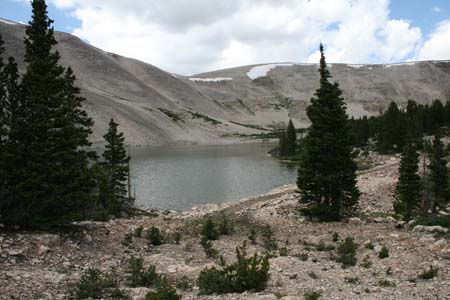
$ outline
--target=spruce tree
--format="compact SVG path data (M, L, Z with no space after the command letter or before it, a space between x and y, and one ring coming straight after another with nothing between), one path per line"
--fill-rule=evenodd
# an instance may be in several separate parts
M378 148L380 152L385 153L392 153L401 151L403 149L405 142L406 129L406 125L403 121L402 113L395 102L391 102L387 111L383 116L382 121L382 126L378 141Z
M81 103L82 98L76 99L78 91L68 87L74 84L64 77L65 69L59 64L60 54L52 49L57 43L54 37L54 31L51 25L53 21L48 18L45 0L32 0L32 19L26 29L25 48L25 60L27 68L20 85L20 115L15 126L15 133L17 138L14 156L16 165L9 176L8 185L7 206L3 216L6 224L16 224L29 227L55 225L82 219L91 208L91 201L93 182L88 165L88 154L84 149L91 144L87 140L90 124L87 117L77 103Z
M286 134L286 144L287 150L286 148L287 156L294 156L296 151L297 145L297 135L296 130L291 119L290 119L287 127Z
M126 152L125 145L125 139L123 133L118 131L118 125L112 118L109 123L109 128L104 137L106 141L105 150L103 154L104 161L104 165L109 175L109 189L113 197L109 201L111 202L108 205L110 213L117 215L119 212L128 208L132 205L130 195L127 196L126 180L129 172L128 167L129 157Z
M405 220L409 220L413 217L420 205L421 191L421 179L418 173L419 155L416 150L415 145L408 143L405 147L402 153L399 169L399 178L396 187L396 200L394 203L394 208L396 213L403 216Z
M308 134L305 138L298 174L297 184L301 193L301 201L308 205L308 213L325 221L337 221L354 213L360 194L356 186L356 166L349 129L348 118L345 109L345 104L338 83L332 83L328 80L331 76L326 65L323 46L320 44L320 86L307 109L307 114L311 122Z
M287 155L287 139L286 132L285 130L281 130L278 135L279 140L278 141L279 157L282 158L286 157Z
M440 139L436 134L433 141L432 149L432 153L430 161L430 171L431 188L433 196L433 200L431 204L431 211L434 217L437 213L437 210L446 208L450 201L449 172L445 158L446 154L444 149L444 145Z
M5 159L6 152L5 145L7 140L8 130L6 124L6 117L7 113L6 108L6 83L5 66L2 56L4 52L3 44L4 44L1 34L0 37L0 202L4 197L6 181L6 172L5 168L6 158Z

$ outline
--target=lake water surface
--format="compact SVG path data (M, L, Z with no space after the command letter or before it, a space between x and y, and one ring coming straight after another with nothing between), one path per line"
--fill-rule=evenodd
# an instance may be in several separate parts
M242 145L209 146L158 147L154 148L135 148L131 150L131 168L133 184L136 190L136 203L138 207L164 209L185 210L199 204L212 203L219 203L238 200L246 197L255 196L265 193L280 185L295 183L297 174L296 169L280 162L266 154L274 145L260 144L244 144Z

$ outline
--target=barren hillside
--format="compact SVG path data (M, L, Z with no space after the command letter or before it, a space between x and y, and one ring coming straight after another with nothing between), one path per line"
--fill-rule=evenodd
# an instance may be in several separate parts
M296 126L307 126L305 109L318 84L317 65L310 64L283 63L241 67L196 75L189 77L169 73L149 64L102 51L69 34L57 32L56 37L59 42L57 48L61 55L63 64L72 66L78 79L78 84L87 100L85 104L86 109L95 122L93 141L101 143L109 119L113 117L120 123L129 143L136 145L191 144L215 144L236 142L245 135L264 132L292 118ZM435 99L447 100L450 96L450 61L429 61L391 65L358 65L330 64L332 75L341 84L348 107L349 114L353 116L376 114L393 100L401 104L412 98L420 103L428 103ZM0 19L0 33L6 43L6 55L16 57L22 72L24 71L23 54L24 25Z

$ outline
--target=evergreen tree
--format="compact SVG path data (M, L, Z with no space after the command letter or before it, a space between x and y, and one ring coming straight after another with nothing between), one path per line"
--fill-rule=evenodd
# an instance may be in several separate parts
M287 156L294 156L296 151L297 145L297 135L296 130L291 119L290 118L286 132L286 142L287 146L286 153L287 151Z
M8 192L3 210L4 224L16 224L24 226L42 226L60 224L82 219L91 208L91 197L94 184L88 166L88 153L83 149L90 145L88 139L91 123L79 105L83 99L77 96L78 90L73 87L74 78L69 79L64 77L65 70L59 63L59 53L52 50L56 43L52 26L53 21L48 18L45 0L32 0L32 18L26 30L25 47L25 60L27 68L20 85L20 115L16 119L14 133L16 138L13 159L15 164L8 177Z
M286 157L288 152L288 148L286 131L285 130L281 130L279 133L279 139L278 143L279 153L280 158Z
M103 154L105 168L109 174L109 187L112 192L113 197L110 201L109 207L110 213L115 214L131 206L132 204L130 195L127 196L126 180L129 172L128 167L129 157L126 152L125 145L125 139L123 133L118 131L118 124L111 118L108 131L104 137L107 143L105 147L106 148Z
M406 124L404 123L404 119L400 110L395 102L391 102L388 109L384 115L383 114L381 132L379 133L378 146L379 151L383 153L391 153L396 152L400 150L404 147L406 134L405 130Z
M416 212L420 205L421 179L418 173L419 154L417 152L415 146L410 142L404 149L402 155L399 168L399 177L396 188L396 200L394 203L395 212L403 216L405 220L410 220L411 218Z
M450 201L449 173L449 171L447 167L447 163L445 159L446 154L444 149L444 145L440 139L436 134L433 141L432 149L432 153L430 161L430 175L433 198L431 206L431 211L433 215L436 215L437 211L440 207L442 209L446 208Z
M6 181L6 174L5 165L6 161L5 157L6 153L5 145L7 140L8 131L6 125L6 117L7 113L6 108L6 83L5 66L2 55L4 52L3 44L4 44L1 34L0 37L0 201L4 197Z
M437 100L434 100L430 108L430 117L432 121L430 131L430 133L435 134L437 133L440 128L441 127L445 125L445 114L444 107L441 101L436 99Z
M345 111L345 105L338 83L330 83L329 78L331 77L326 64L323 46L320 44L320 86L307 109L307 114L311 122L309 133L305 138L298 174L297 184L301 193L301 201L309 206L307 212L314 216L326 221L335 221L353 213L356 207L360 194L356 186L356 167L349 129L348 118Z
M447 100L447 101L445 105L444 112L446 122L445 125L449 128L447 128L450 135L450 100Z

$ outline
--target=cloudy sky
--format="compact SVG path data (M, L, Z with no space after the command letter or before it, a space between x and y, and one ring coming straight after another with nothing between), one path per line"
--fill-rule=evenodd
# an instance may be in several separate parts
M48 0L50 17L54 19L56 30L69 32L104 50L145 61L168 71L186 75L243 65L272 62L317 62L317 46L321 41L325 44L328 62L357 63L393 63L413 60L450 59L450 0L249 0ZM30 15L29 0L0 0L0 17L19 22L28 22Z

